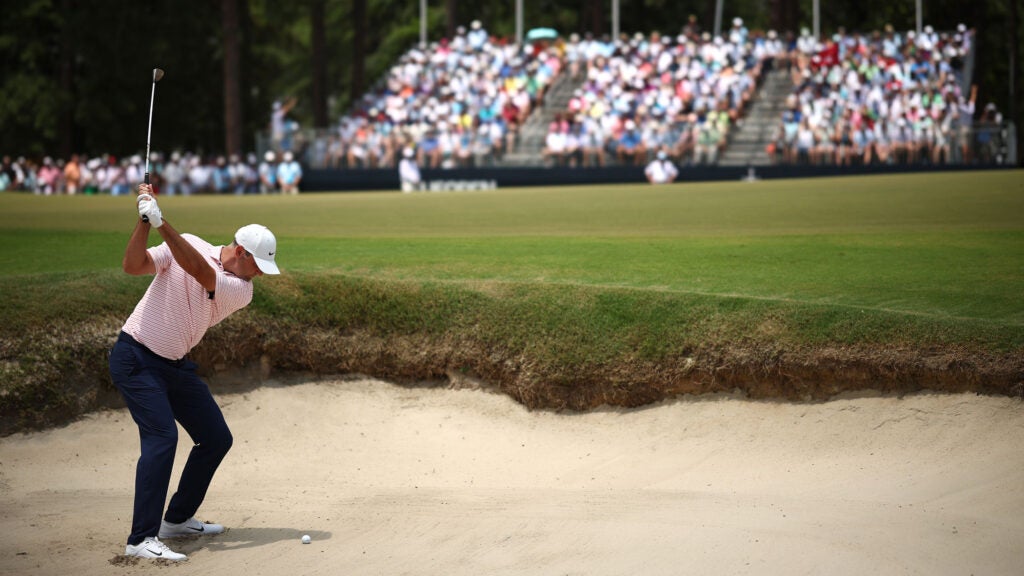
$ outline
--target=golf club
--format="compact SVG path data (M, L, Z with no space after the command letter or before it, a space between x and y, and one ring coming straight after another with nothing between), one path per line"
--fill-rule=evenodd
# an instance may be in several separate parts
M149 114L149 120L147 133L146 152L146 161L144 180L144 184L150 184L150 172L149 168L150 158L150 147L152 124L153 105L155 97L155 91L156 83L164 76L164 70L157 68L153 68L153 74L150 105ZM143 216L143 220L148 222L148 217Z

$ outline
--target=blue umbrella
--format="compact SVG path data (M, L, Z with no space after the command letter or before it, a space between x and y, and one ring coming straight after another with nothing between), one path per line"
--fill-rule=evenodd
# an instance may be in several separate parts
M547 39L554 39L559 36L558 32L552 28L543 28L534 28L527 32L526 40L533 41Z

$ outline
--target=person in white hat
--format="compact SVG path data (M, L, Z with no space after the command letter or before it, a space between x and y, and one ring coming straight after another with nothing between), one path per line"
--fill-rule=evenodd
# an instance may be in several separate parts
M649 163L645 169L645 175L650 184L665 184L674 182L678 175L678 170L668 157L665 151L659 151L654 160Z
M276 263L277 241L270 229L254 223L238 229L231 244L216 246L192 234L181 234L165 220L148 184L138 187L137 208L140 217L126 247L121 268L130 275L154 275L150 285L123 326L109 357L110 376L121 393L139 430L141 455L137 463L133 518L125 552L127 556L180 561L188 557L170 549L161 539L221 533L224 526L197 520L196 515L216 471L234 441L222 413L205 382L197 375L197 365L187 357L209 328L252 301L254 277L280 273ZM177 488L164 510L178 439L178 423L188 433L192 447ZM147 249L149 232L155 227L165 242Z
M294 158L292 151L286 151L283 155L282 161L277 168L277 180L282 194L289 194L294 195L299 193L299 187L303 176L303 172L300 164Z
M275 153L272 151L267 151L264 156L264 160L259 164L257 172L259 177L259 185L261 194L275 193L278 189L277 182L277 167Z
M479 20L474 20L471 24L471 30L468 34L467 38L469 45L473 51L478 52L482 51L489 38L488 33L483 27Z
M744 27L742 18L738 17L735 17L732 22L732 27L729 32L728 35L729 42L737 46L743 46L746 42L749 34L748 29Z
M401 189L403 193L409 193L415 191L420 190L422 182L419 168L415 158L414 148L408 147L403 148L403 157L399 164L399 175L401 183Z

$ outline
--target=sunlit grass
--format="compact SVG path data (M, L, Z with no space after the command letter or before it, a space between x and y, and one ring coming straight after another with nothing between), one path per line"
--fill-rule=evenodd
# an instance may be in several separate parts
M541 321L577 309L582 330L597 342L602 331L632 326L633 339L663 339L687 326L687 338L736 337L768 316L782 317L783 336L793 339L908 338L941 332L956 340L1020 341L1024 316L1024 172L1000 171L731 183L536 188L438 194L336 193L281 196L161 198L164 215L178 230L198 233L214 243L228 243L235 228L253 221L267 224L278 234L280 267L306 287L342 282L353 291L435 286L400 299L401 317L438 305L451 316L468 294L517 294L514 315L490 297L472 302L497 317L518 316L521 323ZM0 193L0 291L7 295L0 320L8 327L102 312L125 316L146 283L119 273L122 251L136 219L131 197L38 197ZM568 293L602 305L567 306L562 298ZM280 277L257 280L272 295ZM320 308L300 299L291 306ZM541 315L528 314L531 298ZM422 299L456 299L443 305Z

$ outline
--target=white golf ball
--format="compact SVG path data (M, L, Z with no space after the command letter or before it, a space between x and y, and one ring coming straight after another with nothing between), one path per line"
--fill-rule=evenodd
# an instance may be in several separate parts
M302 543L305 544L310 544L311 542L311 537L308 535L303 535L301 539Z

